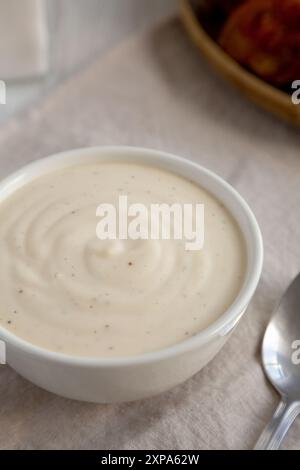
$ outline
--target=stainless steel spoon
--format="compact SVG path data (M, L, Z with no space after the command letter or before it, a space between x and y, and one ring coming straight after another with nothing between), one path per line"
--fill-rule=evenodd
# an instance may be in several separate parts
M300 274L298 274L285 293L266 330L263 342L262 351L262 357L264 369L269 379L281 396L281 401L274 414L271 420L262 433L255 446L255 450L273 450L278 449L283 439L294 420L300 412Z

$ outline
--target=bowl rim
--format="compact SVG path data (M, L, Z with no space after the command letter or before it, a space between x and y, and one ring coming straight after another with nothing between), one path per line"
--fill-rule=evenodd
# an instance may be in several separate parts
M237 297L234 301L218 319L192 337L181 342L158 350L137 355L106 358L93 356L79 356L52 351L32 343L16 335L0 324L0 339L25 353L41 357L48 360L73 365L79 365L93 367L111 367L141 365L152 362L156 362L191 351L206 343L215 337L226 335L229 324L231 330L246 309L255 291L261 274L263 262L263 243L260 228L252 211L241 195L228 183L214 172L191 160L163 151L141 147L121 145L117 146L97 146L75 149L61 152L33 161L7 176L0 183L0 196L9 185L18 184L11 192L13 192L23 185L22 180L30 175L25 184L39 175L47 172L47 164L51 163L51 169L68 166L78 163L76 157L86 158L114 154L116 162L130 152L133 156L143 155L153 160L157 159L157 166L160 167L159 162L163 161L167 164L171 162L180 166L188 166L192 169L203 174L220 186L237 202L247 219L248 226L251 231L253 259L247 279L242 286ZM168 170L180 176L185 177L180 171L170 169ZM213 190L210 192L218 199ZM239 219L235 218L240 228ZM42 170L41 174L36 170ZM225 203L225 207L231 212ZM162 167L167 171L167 167Z
M191 39L210 65L222 76L249 99L261 108L282 119L284 119L293 124L299 126L300 122L300 111L299 106L294 105L289 94L274 86L253 73L240 64L226 52L222 48L206 31L202 23L198 19L190 0L180 0L180 10L182 19L185 27Z

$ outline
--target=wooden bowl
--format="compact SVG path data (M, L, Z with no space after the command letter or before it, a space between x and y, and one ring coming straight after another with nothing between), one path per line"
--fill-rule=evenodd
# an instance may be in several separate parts
M190 0L181 0L181 15L185 26L190 36L205 57L219 73L231 82L245 94L249 98L257 104L276 115L300 126L300 105L294 105L290 95L271 85L264 81L247 70L240 65L224 51L208 34L201 25L194 9L191 4Z

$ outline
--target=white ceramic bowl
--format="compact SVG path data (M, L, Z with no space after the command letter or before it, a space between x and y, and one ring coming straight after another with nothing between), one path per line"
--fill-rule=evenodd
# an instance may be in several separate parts
M137 356L115 358L77 357L50 351L34 345L16 336L4 328L0 326L0 337L6 344L7 363L21 375L44 389L69 398L93 402L106 403L135 400L151 396L167 390L191 377L208 363L217 353L226 341L245 311L254 293L260 277L263 258L263 248L260 230L253 214L241 196L225 181L208 170L185 159L159 151L140 148L122 147L98 147L65 152L31 163L7 178L0 184L0 202L27 182L51 170L82 162L122 160L147 164L166 169L189 179L205 188L222 201L238 222L246 242L248 262L245 281L235 301L219 319L193 337L173 346L158 351Z

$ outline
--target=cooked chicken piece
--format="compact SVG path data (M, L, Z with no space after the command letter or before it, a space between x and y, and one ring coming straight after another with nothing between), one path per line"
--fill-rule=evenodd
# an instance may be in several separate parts
M300 78L300 0L247 0L233 11L226 22L220 36L220 44L232 57L264 79L276 85L280 86Z

